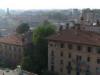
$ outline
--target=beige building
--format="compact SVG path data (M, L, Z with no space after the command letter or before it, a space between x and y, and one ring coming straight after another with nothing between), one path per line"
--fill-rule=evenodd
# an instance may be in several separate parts
M66 29L64 30L63 30L54 34L49 37L48 38L48 70L58 72L59 75L100 75L100 34L93 32L85 31L74 29Z
M9 62L13 65L18 65L16 64L20 63L21 60L23 56L24 45L23 42L22 37L17 35L8 35L10 36L0 37L0 58L3 59L8 60L8 62Z

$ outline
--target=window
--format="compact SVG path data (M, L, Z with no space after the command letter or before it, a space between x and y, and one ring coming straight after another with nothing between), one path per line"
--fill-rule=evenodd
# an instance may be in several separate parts
M51 57L51 64L54 64L54 57Z
M67 73L70 74L71 74L72 66L71 67L71 62L68 62L67 69Z
M61 43L60 46L62 48L64 48L64 43Z
M81 46L77 46L77 50L81 51L80 50L83 48Z
M90 62L90 57L89 58L88 56L87 61Z
M60 64L63 64L63 60L60 60Z
M71 62L68 62L68 65L71 66Z
M81 61L82 57L78 55L76 57L76 61Z
M51 54L51 64L54 64L54 51L52 49Z
M51 56L54 56L54 51L52 49L51 53Z
M63 68L60 68L60 72L63 72Z
M68 56L68 58L71 58L71 53L69 53Z
M100 59L97 59L97 64L100 64Z
M72 44L68 44L68 48L71 49L72 49Z
M60 56L63 56L63 52L61 50Z
M91 52L91 47L87 47L88 52Z
M51 48L53 45L51 42L50 44Z
M99 55L100 53L100 48L96 48L98 49L96 50Z
M96 73L100 73L100 67L96 67Z
M54 65L51 65L51 71L54 71Z

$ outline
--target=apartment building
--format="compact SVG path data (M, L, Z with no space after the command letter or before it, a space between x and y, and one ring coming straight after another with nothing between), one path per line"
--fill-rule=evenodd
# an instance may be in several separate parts
M10 36L0 37L0 58L3 59L7 60L9 62L13 65L20 63L21 60L23 56L24 45L23 44L22 37L17 35L8 35Z
M48 70L58 72L59 75L100 75L100 34L93 32L86 31L75 29L66 29L61 31L60 31L54 34L49 37L48 38Z
M6 36L0 37L0 59L3 59L9 62L10 64L11 62L11 65L15 66L19 65L22 59L24 54L24 50L26 49L29 50L27 49L32 49L33 46L32 41L32 32L30 29L29 31L23 34L13 34Z

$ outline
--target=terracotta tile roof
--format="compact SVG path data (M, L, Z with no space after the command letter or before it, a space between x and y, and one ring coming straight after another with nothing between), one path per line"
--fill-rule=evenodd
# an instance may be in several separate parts
M0 37L0 43L4 43L17 45L23 45L21 36L15 35L8 35L10 36Z
M100 46L100 34L93 32L86 31L71 29L68 29L61 31L48 37L48 40L56 41L69 42L82 44L86 44L91 45Z

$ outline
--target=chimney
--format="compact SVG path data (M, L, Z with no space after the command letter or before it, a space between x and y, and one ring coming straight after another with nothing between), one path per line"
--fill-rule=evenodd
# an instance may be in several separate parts
M99 26L100 24L99 20L96 21L97 26Z
M59 31L62 31L63 30L63 26L61 24L59 27Z
M78 24L75 24L75 28L73 29L80 30L80 24L76 23Z
M69 23L66 24L66 29L69 29Z

